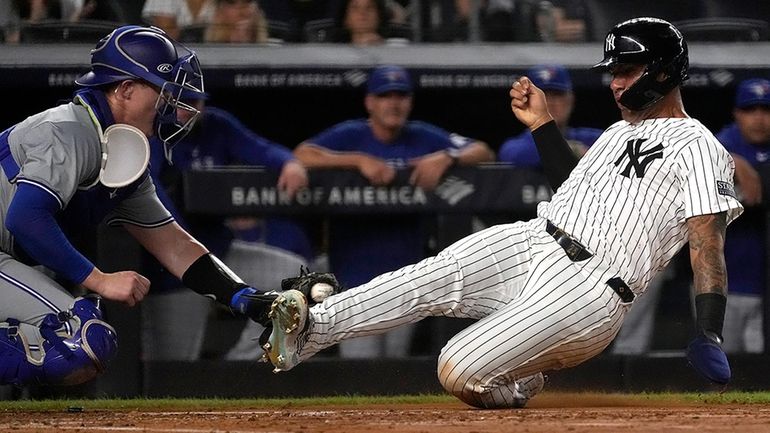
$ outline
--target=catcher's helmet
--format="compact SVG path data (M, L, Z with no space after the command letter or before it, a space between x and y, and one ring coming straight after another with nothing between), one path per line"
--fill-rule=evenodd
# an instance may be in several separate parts
M646 69L640 78L621 95L620 102L626 107L633 110L642 110L652 105L689 77L687 73L689 65L687 45L680 32L670 23L661 19L645 17L631 19L616 25L607 34L604 47L604 59L591 68L595 70L606 70L617 64L627 64L646 65ZM665 76L659 79L661 73Z
M128 25L116 29L99 41L91 52L91 70L76 80L76 84L86 87L98 87L125 80L138 79L151 83L161 90L156 106L158 113L156 124L159 138L165 143L168 155L171 146L185 135L192 127L197 117L197 110L180 99L205 99L202 72L196 54L185 46L174 41L159 28ZM177 120L176 109L183 109L195 112L191 119L183 124Z

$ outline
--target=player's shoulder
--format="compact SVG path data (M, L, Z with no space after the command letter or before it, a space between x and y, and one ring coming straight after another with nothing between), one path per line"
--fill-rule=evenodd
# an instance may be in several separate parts
M579 141L588 146L592 145L602 134L604 131L600 129L596 128L586 127L570 127L568 131L568 139L573 139Z
M223 109L213 106L206 106L201 113L201 117L206 120L213 119L221 121L231 121L237 118L231 113Z
M334 125L327 129L325 132L330 133L361 133L369 131L370 127L366 119L349 119Z
M677 147L684 147L703 142L707 142L716 141L712 133L701 123L696 119L687 117L685 118L661 118L649 119L637 126L643 134L662 141L666 146Z
M674 155L699 154L704 156L709 155L719 155L729 153L726 149L708 128L696 119L690 118L678 119L675 125L666 134L668 146L672 148Z
M743 144L743 139L739 129L736 123L732 122L721 129L716 135L717 139L724 145L727 147L735 146Z
M359 143L372 136L370 127L365 119L351 119L339 123L329 127L308 139L306 142L315 145L340 151L344 149L349 150L358 146Z
M534 147L535 145L533 136L529 130L526 130L521 133L517 135L507 138L501 145L501 149L511 149L509 150L524 148Z
M445 136L450 135L447 131L442 128L438 126L424 121L416 120L411 120L406 123L405 128L408 132L419 134L427 134Z
M19 123L10 134L9 141L29 145L39 144L52 145L59 143L79 143L89 141L98 141L98 132L87 110L79 105L69 103L57 106L31 116Z
M520 166L540 166L540 161L539 154L533 138L528 129L520 134L509 138L503 142L498 153L498 161L510 163Z

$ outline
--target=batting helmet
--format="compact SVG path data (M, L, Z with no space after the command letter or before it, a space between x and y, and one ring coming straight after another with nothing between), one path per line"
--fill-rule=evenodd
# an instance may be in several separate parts
M165 145L168 154L171 146L185 135L192 127L197 117L197 110L180 99L201 99L205 97L202 72L196 54L185 46L174 41L159 28L128 25L116 29L99 41L91 52L91 70L76 80L76 84L86 87L98 87L125 80L138 79L151 83L161 90L156 106L157 114L156 120L158 135ZM177 119L176 109L183 109L195 112L191 119L183 124Z
M652 105L688 78L689 59L687 45L678 29L665 20L655 18L643 17L628 20L616 25L607 34L604 47L604 59L591 68L595 70L607 70L618 64L627 64L646 65L645 71L635 83L624 91L620 99L621 104L632 110L642 110ZM663 79L659 79L662 73Z

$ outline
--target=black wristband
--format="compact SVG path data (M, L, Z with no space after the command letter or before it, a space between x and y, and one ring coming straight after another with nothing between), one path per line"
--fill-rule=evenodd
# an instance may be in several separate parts
M716 334L721 340L727 299L724 295L717 293L704 293L696 295L695 299L696 319L696 323L699 332L707 331Z
M549 183L554 191L565 181L578 162L578 158L569 146L554 121L550 121L531 132L542 162L543 168Z
M231 270L215 256L208 252L192 263L182 276L182 281L185 286L200 294L211 298L229 307L232 296L239 290L248 286Z

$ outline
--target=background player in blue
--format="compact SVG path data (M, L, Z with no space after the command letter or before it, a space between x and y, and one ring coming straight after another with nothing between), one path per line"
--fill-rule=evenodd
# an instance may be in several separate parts
M149 280L135 271L104 273L72 245L68 237L92 232L103 219L112 225L120 225L188 287L263 322L274 295L265 295L246 285L201 244L178 225L158 199L148 173L149 145L147 137L157 133L167 148L196 122L197 110L180 102L181 93L198 94L203 92L203 77L195 54L154 27L122 26L101 39L91 53L91 70L75 82L84 88L75 93L74 100L30 117L0 134L0 214L3 220L0 237L0 384L74 384L88 381L102 371L117 349L117 336L114 329L102 319L97 297L74 298L62 286L32 265L42 265L59 276L106 299L123 302L131 306L142 300L149 290ZM177 110L191 111L190 121L182 123L177 118Z
M187 101L200 112L199 119L188 135L178 142L173 149L171 165L167 163L161 146L151 146L150 173L156 185L161 202L167 207L179 224L191 233L234 270L249 284L261 287L280 287L279 273L274 268L260 273L264 256L271 253L274 249L241 242L233 243L235 239L252 242L258 241L282 249L276 256L287 257L287 268L284 273L296 273L299 269L298 261L305 264L312 258L311 243L300 226L287 218L270 218L259 220L253 217L230 218L206 216L186 215L182 212L182 173L188 170L218 166L247 165L263 166L279 174L277 188L291 198L309 182L305 168L292 154L290 149L262 137L250 130L231 114L223 110L206 104L204 99ZM210 303L181 288L181 282L166 272L150 274L156 296L150 296L143 305L143 352L145 359L164 360L194 360L200 357ZM258 337L261 331L258 324L252 322L247 325L248 334L242 340L250 343L250 360L259 356L257 343L249 337ZM191 112L179 112L180 121L188 121ZM237 270L239 262L252 262L248 268ZM184 319L190 316L203 318L193 323ZM289 251L297 255L293 261L287 255ZM150 265L152 269L161 269L156 263Z
M548 108L564 137L580 157L593 144L603 131L595 128L569 126L569 122L574 106L574 96L571 78L567 70L562 65L538 65L528 70L525 75L539 88L543 90L547 98ZM510 163L517 167L542 168L541 161L531 132L527 130L520 134L505 141L502 145L498 154L498 159L503 162Z
M766 289L767 260L764 210L758 206L762 200L762 186L760 177L754 167L767 163L770 158L770 80L756 78L742 81L737 88L733 113L735 121L722 129L717 135L718 139L732 155L736 165L735 180L741 201L745 208L744 216L728 228L728 235L725 242L725 259L728 271L728 284L730 297L725 314L724 334L725 338L724 348L726 352L749 352L758 353L764 351L763 324L763 295Z
M300 144L295 150L295 155L309 168L355 168L374 185L386 185L393 181L397 169L411 169L410 182L426 190L432 190L437 186L446 170L454 164L468 165L493 160L494 154L485 143L450 133L427 123L407 120L412 108L413 86L408 72L400 66L386 65L373 70L369 78L364 103L370 117L342 122ZM419 216L392 216L357 218L334 217L329 224L329 265L343 286L354 287L368 281L373 277L421 259L425 256L425 237ZM405 328L385 337L373 336L347 342L340 346L341 355L346 357L405 356L409 348L411 329Z

